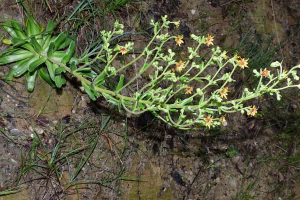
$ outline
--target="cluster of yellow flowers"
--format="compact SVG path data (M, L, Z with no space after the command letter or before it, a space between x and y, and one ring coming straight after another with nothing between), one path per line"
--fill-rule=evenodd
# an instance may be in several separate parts
M238 66L242 69L248 68L248 60L250 59L242 58L238 55L234 55L234 57ZM182 72L182 70L184 70L186 66L185 65L186 62L182 62L181 59L177 64L175 69L172 69L173 73L176 69L177 72ZM209 33L205 40L205 44L208 46L213 45L214 36L211 36ZM220 93L220 97L223 98L227 99L228 92L230 92L228 88L229 87L226 87L222 89ZM210 127L213 122L213 117L208 115L205 121L204 126ZM175 38L176 45L180 46L180 45L184 43L183 39L183 35L180 35ZM258 110L255 105L249 110L248 115L250 116L254 116L257 114L257 110ZM188 86L187 85L185 94L192 94L193 88L192 86ZM265 68L262 72L262 76L266 77L270 75L270 71L269 71ZM121 46L119 50L122 54L123 55L127 53L127 49L123 46ZM222 116L220 120L223 125L227 124L225 116L226 115ZM226 54L225 57L227 57Z

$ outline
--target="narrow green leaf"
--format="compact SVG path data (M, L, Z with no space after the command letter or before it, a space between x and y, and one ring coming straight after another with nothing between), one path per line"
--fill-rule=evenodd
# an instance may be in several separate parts
M38 54L41 54L43 50L42 49L42 48L35 38L36 37L32 37L31 39L31 43L34 47Z
M27 38L23 31L23 30L19 22L14 20L11 20L11 24L17 36L21 39L25 39Z
M55 87L55 83L53 82L51 78L47 72L44 68L40 68L38 71L39 76L44 80L52 87L54 88Z
M64 64L65 64L69 61L73 54L75 49L75 43L76 42L72 41L69 48L64 57L63 57L61 62Z
M114 98L110 95L103 93L103 95L106 99L107 101L113 104L118 106L119 105L119 101Z
M199 82L204 82L199 78L194 78Z
M87 68L80 68L75 71L78 72L86 72L86 73L91 71L91 68L89 67L85 67Z
M86 83L82 82L82 85L90 98L95 101L96 99L93 93L90 88Z
M124 75L122 74L120 77L119 82L116 88L116 92L120 92L118 91L122 88L124 79Z
M35 71L38 66L44 63L47 59L46 57L41 57L39 58L33 62L29 65L28 71L32 72Z
M94 79L93 83L94 85L98 85L98 83L102 82L107 75L105 71L102 71L100 75L98 75L98 77Z
M27 86L27 88L29 92L33 91L33 90L35 86L35 81L37 73L37 71L31 72L28 71L26 74Z
M96 99L97 98L100 96L100 95L93 86L94 85L89 85L91 86L91 90L93 93Z
M100 57L97 58L101 60L105 63L107 62L104 58Z
M14 62L28 58L33 56L34 54L32 52L25 50L19 50L17 51L13 53L15 54L9 55L5 55L1 57L0 58L0 65L2 65Z
M96 83L98 84L95 84L95 87L99 87L105 89L102 85L101 87L101 85L106 82L103 80L99 82Z
M149 66L149 64L147 63L140 69L140 73L143 73Z
M189 98L184 100L181 102L181 105L185 105L191 102L192 100L193 102L193 98Z
M133 103L129 101L123 100L124 104L131 106Z
M93 79L98 75L93 71L89 71L91 72L76 72L79 74L83 76L85 76Z
M185 80L189 80L189 78L185 77L181 77L178 79L184 81Z

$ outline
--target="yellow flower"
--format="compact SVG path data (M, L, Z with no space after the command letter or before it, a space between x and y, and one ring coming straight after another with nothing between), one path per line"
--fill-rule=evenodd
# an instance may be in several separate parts
M179 73L180 72L185 68L184 64L186 63L184 62L183 62L180 60L177 64L176 69Z
M204 125L209 127L210 130L210 126L213 121L213 117L207 117L205 121Z
M229 92L228 87L225 87L225 89L224 87L220 93L221 98L223 98L223 96L226 100L227 98L227 93Z
M255 116L257 112L258 109L254 106L253 106L249 112L248 115L253 116Z
M248 60L250 59L246 59L242 58L238 61L238 65L242 68L240 69L245 69L243 68L248 67Z
M127 51L125 47L124 47L120 47L119 51L120 50L122 54L123 55L127 53Z
M189 94L187 93L192 94L193 87L189 86L187 86L186 91L185 95L186 94Z
M208 35L205 42L207 45L208 46L213 45L213 42L212 42L214 39L213 40L214 36L210 36L208 33Z
M176 45L180 45L179 46L183 43L184 43L182 39L183 39L183 35L180 35L175 39Z
M263 72L262 70L262 75L266 78L270 73L270 71L269 71L265 68Z

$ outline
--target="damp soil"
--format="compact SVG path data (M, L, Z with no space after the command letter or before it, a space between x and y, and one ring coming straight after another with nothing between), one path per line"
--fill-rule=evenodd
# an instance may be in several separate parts
M188 131L178 130L168 126L148 113L136 116L127 116L100 98L92 103L86 94L82 93L76 80L71 79L61 90L54 89L38 79L33 93L26 92L25 78L19 78L10 83L0 80L0 168L0 192L18 186L15 194L0 196L0 200L25 199L191 199L223 200L248 199L295 199L300 197L299 160L290 160L299 154L299 141L293 139L299 129L287 129L296 126L299 122L299 93L287 90L285 96L288 100L276 105L274 98L270 96L252 100L248 105L257 104L263 114L255 119L238 113L227 116L228 124L217 129ZM300 48L300 3L296 0L281 1L277 0L159 0L132 1L114 13L127 31L141 31L148 27L150 19L159 20L162 15L168 15L171 21L181 21L179 29L169 28L171 33L184 35L185 39L181 49L175 49L182 58L186 57L186 48L194 44L188 39L190 34L203 35L211 34L215 36L214 44L228 50L238 47L245 35L249 34L256 50L268 48L273 51L271 61L282 60L287 69L299 63ZM23 1L30 7L39 23L46 25L47 20L70 15L78 5L77 1L35 1ZM43 155L44 149L54 149L59 140L59 133L70 134L63 139L60 154L68 157L68 163L56 162L59 178L52 170L36 168L23 172L32 155ZM7 0L1 0L0 5L0 17L11 18L22 22L26 13L21 5ZM112 27L114 20L113 12L107 12L102 20L94 22L97 27L108 29ZM38 153L31 152L34 138L37 134L45 146L38 147ZM241 75L231 90L238 93L246 76ZM130 36L129 39L142 46L148 37ZM82 48L85 44L84 37L86 29L78 32L78 43ZM0 76L7 74L10 66L0 66ZM140 78L146 82L149 74L154 73L150 70ZM75 173L77 184L68 186ZM72 155L67 153L77 148L83 148ZM86 161L80 171L75 172L84 160ZM45 160L40 156L39 164L45 164ZM0 44L1 51L8 47ZM240 48L241 53L246 55L245 49ZM98 180L92 183L83 180ZM97 6L102 1L95 1ZM133 74L128 72L128 79ZM62 25L59 30L67 28ZM81 129L73 133L73 129ZM105 130L100 129L105 124ZM83 17L88 13L82 12ZM95 138L97 143L93 146Z

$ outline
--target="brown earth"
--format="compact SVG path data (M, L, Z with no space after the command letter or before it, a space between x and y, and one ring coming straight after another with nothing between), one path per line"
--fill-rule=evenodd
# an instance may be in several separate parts
M16 194L0 196L0 200L17 199L100 199L203 199L213 200L246 199L293 199L300 198L299 165L299 143L297 139L299 119L299 92L287 91L282 102L278 103L270 96L254 100L248 103L259 105L262 115L257 118L250 118L241 114L228 115L228 126L210 130L184 131L168 127L148 113L138 116L127 116L118 114L117 110L100 98L95 102L90 102L86 94L82 94L75 82L68 82L62 90L53 89L42 81L38 81L36 88L32 93L27 92L24 77L9 84L0 79L0 125L2 134L0 140L0 192L13 187L21 172L21 166L29 162L28 158L34 153L29 151L33 144L34 128L48 149L54 148L58 141L59 130L63 128L64 134L83 125L89 127L64 138L61 155L65 155L70 149L83 148L83 150L70 157L68 163L58 163L61 180L57 180L55 173L42 170L48 176L43 176L32 170L23 174L19 182L20 188ZM261 44L254 48L277 48L270 61L283 60L285 66L289 68L299 63L299 53L300 3L296 0L283 1L277 0L256 0L252 1L224 0L148 0L146 1L132 1L115 13L127 31L140 31L147 27L150 19L158 20L161 15L168 15L171 21L181 21L179 32L184 35L184 49L193 44L187 37L192 33L203 35L211 34L215 36L214 44L229 50L238 46L245 35L250 34L254 46L257 37ZM42 0L24 2L33 9L36 19L43 25L57 13L57 18L65 14L70 15L78 5L78 1L60 1L48 0L49 6ZM0 5L0 17L16 19L22 23L25 13L21 5L7 0L1 0ZM75 181L86 180L102 181L95 184L80 182L75 186L66 187L82 160L88 157L87 161L76 177ZM108 12L104 19L95 22L96 26L110 29L114 20L112 13ZM129 37L137 44L142 46L145 37L133 37ZM0 75L6 75L10 66L1 66ZM96 137L97 144L89 158L89 151ZM99 133L99 129L109 117L109 124ZM231 89L238 93L242 86L237 85ZM183 58L186 50L176 49ZM43 155L43 146L40 147L38 155ZM77 37L84 38L84 29ZM79 45L84 46L84 40L79 40ZM0 51L8 47L1 44ZM269 45L266 41L274 35ZM240 48L241 53L245 54L244 49ZM169 30L176 35L176 30Z

